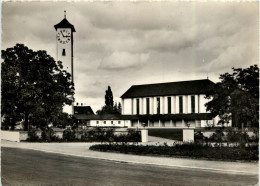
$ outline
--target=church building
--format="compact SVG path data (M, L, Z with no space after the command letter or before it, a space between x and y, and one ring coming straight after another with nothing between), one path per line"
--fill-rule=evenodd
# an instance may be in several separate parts
M117 127L138 128L142 127L151 128L201 128L211 126L216 126L219 120L218 117L212 117L210 113L206 109L205 104L209 101L205 97L206 92L214 87L215 83L207 79L200 80L184 81L176 82L140 85L133 85L121 96L122 102L122 115L81 115L75 116L80 120L85 121L88 126L111 127Z

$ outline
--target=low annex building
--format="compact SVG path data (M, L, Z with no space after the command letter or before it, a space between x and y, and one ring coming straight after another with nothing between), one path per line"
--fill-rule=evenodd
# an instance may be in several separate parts
M206 109L205 105L208 101L205 97L206 92L214 87L215 83L207 79L198 80L164 83L140 85L133 85L121 96L122 110L122 115L79 115L75 117L82 121L85 121L87 126L106 127L118 127L137 128L141 127L154 128L198 128L216 125L219 121L218 117L213 118L209 112Z

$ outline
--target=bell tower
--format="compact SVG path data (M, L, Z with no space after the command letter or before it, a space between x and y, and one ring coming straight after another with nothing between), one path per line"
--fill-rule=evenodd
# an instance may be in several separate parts
M58 61L62 61L63 69L70 73L72 77L71 76L73 84L74 82L74 72L73 65L74 67L73 58L73 33L76 32L76 31L73 25L69 23L69 22L66 18L66 11L64 11L64 19L59 23L55 25L54 26L54 27L56 31L56 60ZM71 111L68 111L69 114L73 114L74 110L73 112L74 97L73 100Z

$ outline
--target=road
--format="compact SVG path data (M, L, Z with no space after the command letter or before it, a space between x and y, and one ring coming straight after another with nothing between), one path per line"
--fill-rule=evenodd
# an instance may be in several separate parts
M2 152L1 161L2 168L1 172L2 176L2 185L84 185L88 185L92 186L97 185L119 186L146 185L201 185L209 186L216 185L242 185L252 185L258 182L258 175L240 175L206 171L205 170L191 169L187 169L146 165L126 163L95 159L69 156L42 152L30 150L11 148L2 147Z

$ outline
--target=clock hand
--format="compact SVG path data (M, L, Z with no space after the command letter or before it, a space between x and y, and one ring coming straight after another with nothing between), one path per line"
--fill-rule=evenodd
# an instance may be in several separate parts
M63 37L65 37L62 31L60 31Z

